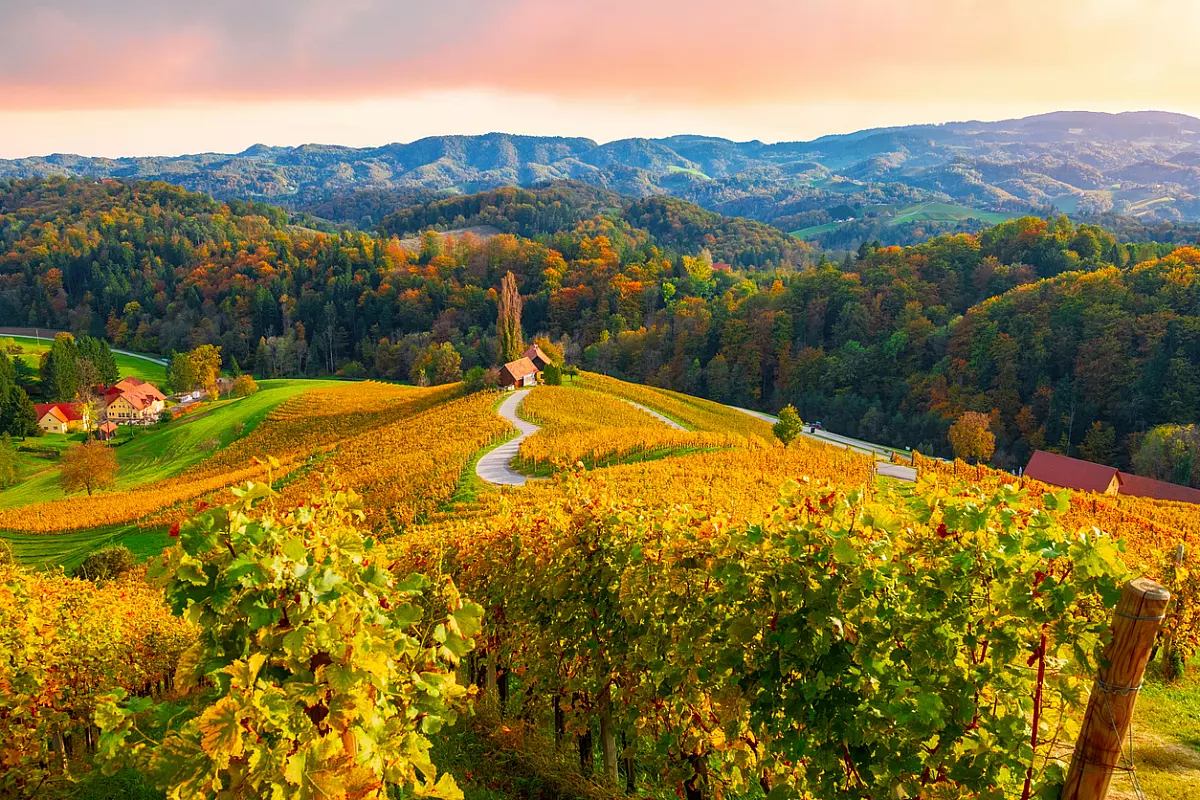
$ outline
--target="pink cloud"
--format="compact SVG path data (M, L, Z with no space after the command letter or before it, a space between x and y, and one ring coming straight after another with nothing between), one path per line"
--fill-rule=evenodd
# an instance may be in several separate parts
M737 4L714 0L443 0L436 6L386 0L264 0L254 3L215 0L202 4L130 0L117 9L85 0L49 0L31 8L21 0L0 0L0 110L155 107L170 103L395 97L418 92L474 88L576 99L625 99L672 104L738 105L742 104L937 99L967 92L1003 100L1127 98L1135 105L1150 80L1161 90L1187 92L1199 61L1185 34L1200 17L1190 0L1078 0L1072 3L1037 0L912 0L741 0ZM1130 59L1127 44L1145 34L1158 42L1152 58Z

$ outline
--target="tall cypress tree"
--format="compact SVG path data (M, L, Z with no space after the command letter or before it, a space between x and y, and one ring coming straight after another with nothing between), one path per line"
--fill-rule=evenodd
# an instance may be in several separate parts
M497 332L499 341L499 356L503 364L520 358L524 350L523 335L521 324L521 312L522 302L514 273L510 271L503 277L498 306Z

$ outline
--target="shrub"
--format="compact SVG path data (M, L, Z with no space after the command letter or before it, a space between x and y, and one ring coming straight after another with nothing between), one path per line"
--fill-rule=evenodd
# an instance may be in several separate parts
M465 389L472 392L485 388L484 382L485 370L482 366L475 366L466 371L463 377L463 381Z
M79 566L72 571L72 576L89 580L96 582L115 579L132 569L137 564L133 554L126 546L118 545L105 548L89 554Z
M340 377L352 379L363 379L366 375L366 370L360 362L356 361L350 361L340 368L336 374Z
M786 446L790 445L803 432L803 422L794 406L789 404L781 410L778 416L778 421L774 424L772 429L776 437Z
M246 374L244 374L234 379L230 393L235 397L244 397L249 396L257 392L259 388L253 377Z
M562 384L562 371L560 367L553 363L546 365L543 371L543 380L546 385L558 386Z

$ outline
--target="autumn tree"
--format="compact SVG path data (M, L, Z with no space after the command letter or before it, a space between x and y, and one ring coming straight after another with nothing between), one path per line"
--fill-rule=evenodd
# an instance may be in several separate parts
M249 396L257 392L259 388L253 377L247 374L242 374L235 378L232 383L231 394L235 397L244 397Z
M778 420L772 427L774 434L786 447L803 433L803 422L795 407L789 404L779 412Z
M564 364L565 358L562 348L555 344L547 336L539 336L534 339L533 344L537 345L550 360L553 363L560 366Z
M96 490L110 486L114 483L118 465L114 451L105 444L94 439L90 439L82 444L73 447L64 452L60 464L60 481L64 491L70 493L84 488L89 496Z
M505 274L502 283L498 306L497 332L499 340L499 357L501 362L506 363L520 358L524 350L523 335L521 325L521 313L522 303L515 275L510 271Z
M211 397L216 397L218 393L218 381L220 377L221 357L221 346L205 344L185 353L173 353L168 370L170 386L177 392L186 392L201 388Z
M445 342L440 345L431 344L413 365L410 375L412 382L421 385L438 385L457 381L462 378L461 363L461 356L450 342Z
M977 412L964 412L949 429L948 438L956 457L976 463L990 459L995 449L995 437L990 428L991 421L988 415Z

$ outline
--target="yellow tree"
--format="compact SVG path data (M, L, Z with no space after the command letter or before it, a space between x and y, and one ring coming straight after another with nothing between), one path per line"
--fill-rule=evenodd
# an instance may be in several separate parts
M976 463L990 459L995 449L995 437L990 428L990 416L977 412L964 412L950 428L948 436L956 457Z
M187 355L197 385L203 387L209 397L215 399L218 393L218 380L220 376L221 358L221 347L207 344L194 349Z
M92 438L82 444L68 449L62 456L60 467L60 481L65 492L73 492L84 488L89 496L98 489L114 484L117 465L114 451L103 443Z

